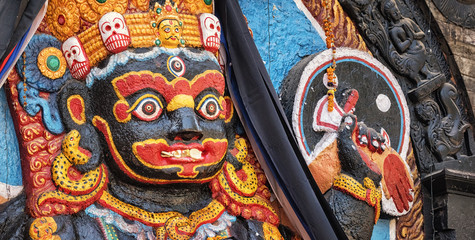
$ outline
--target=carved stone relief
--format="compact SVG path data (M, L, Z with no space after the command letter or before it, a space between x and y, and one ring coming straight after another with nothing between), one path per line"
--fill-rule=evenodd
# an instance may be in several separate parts
M450 76L447 64L441 53L440 49L428 30L427 23L422 18L420 12L413 1L380 0L376 1L362 1L344 0L340 2L350 16L355 20L362 35L367 42L375 57L384 62L392 69L411 100L411 116L421 121L412 121L411 126L411 134L416 155L419 161L420 171L427 173L439 162L450 161L470 152L463 146L468 140L463 136L469 126L459 102L456 88L449 82Z

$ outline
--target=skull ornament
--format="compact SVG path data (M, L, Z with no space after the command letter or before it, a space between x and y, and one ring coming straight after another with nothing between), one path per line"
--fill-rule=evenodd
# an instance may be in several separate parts
M206 13L200 15L200 20L201 40L203 45L206 50L215 53L219 50L220 44L220 32L221 28L220 23L217 17L212 14Z
M100 30L101 36L105 46L110 52L114 53L118 53L123 51L127 49L127 48L131 42L130 34L128 29L124 17L120 13L114 12L109 12L100 19L98 23L98 27Z
M82 44L77 37L74 36L67 39L62 45L62 51L64 56L66 60L72 76L77 79L81 80L85 78L90 71L90 65L89 60Z

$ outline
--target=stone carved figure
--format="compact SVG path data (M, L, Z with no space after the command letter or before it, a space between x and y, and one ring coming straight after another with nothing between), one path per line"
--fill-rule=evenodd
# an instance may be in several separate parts
M440 93L440 98L447 115L443 116L441 114L442 110L436 102L432 100L426 100L422 102L416 108L416 112L418 116L423 122L428 123L428 129L429 143L432 149L437 155L438 159L441 161L447 160L447 157L454 156L458 153L464 143L465 131L471 126L467 122L463 120L460 112L454 101L456 100L457 95L457 91L455 87L449 83L445 83L441 88Z
M420 70L429 80L432 76L432 73L427 69L426 62L427 58L426 49L423 42L425 35L418 25L412 20L402 16L402 15L394 0L386 0L381 3L382 13L389 21L388 31L389 37L397 52L391 52L390 57L394 59L398 66L398 70L403 74L408 76L408 77L416 82L418 86L423 83L423 79L419 74Z
M455 90L448 90L454 87L445 82L446 78L440 71L445 62L436 62L431 50L427 50L428 39L417 23L409 18L415 18L416 12L411 16L403 16L400 8L404 3L395 0L369 1L341 0L340 2L351 18L355 20L362 34L368 42L369 47L375 56L384 59L395 72L402 75L398 77L416 83L416 87L408 92L409 97L415 105L412 111L423 122L413 122L411 133L422 172L429 172L434 162L438 162L453 159L462 148L463 143L468 141L463 136L468 126L466 121L464 121L456 104L455 94L446 94ZM431 97L432 92L437 92L438 99L436 100Z
M394 0L368 1L362 1L344 0L340 2L349 15L355 18L365 38L375 45L389 65L400 74L406 76L419 87L428 81L435 80L434 83L425 87L434 90L439 87L444 79L438 70L428 64L429 54L425 45L425 34L418 25L418 24L409 18L403 16ZM417 93L418 97L425 96L431 92L424 88L424 93Z
M163 5L150 3L150 11L139 11L145 1L108 1L100 13L88 4L79 0L67 2L68 7L81 8L81 21L89 21L82 32L66 24L49 25L53 36L37 34L32 42L37 44L27 50L9 81L11 100L14 106L18 126L21 130L26 196L21 195L2 206L5 210L0 215L0 239L47 239L281 239L278 215L270 204L270 191L265 185L265 177L245 139L237 135L236 128L237 121L230 99L226 94L225 80L215 55L200 45L199 18L200 8L196 6L183 13L176 6L169 12L170 0L159 2ZM113 11L122 15L130 35L130 42L110 51L97 25L101 16ZM61 52L61 40L74 39L89 62L90 69L77 75L71 73L71 69L65 67L68 52ZM42 115L47 116L59 111L61 126L65 131L52 134L47 129L52 124L48 117L40 117L39 109L29 116L24 110L28 107L35 107L33 99L56 103L42 106ZM181 36L174 39L164 38L167 28L158 28L163 21L180 26L169 30L181 33L181 28L195 31L183 31ZM69 15L61 14L63 1L52 0L47 14L48 18L59 13L69 23ZM161 17L166 20L156 22L156 14L173 14ZM40 57L48 64L35 64ZM126 14L127 6L135 9ZM185 21L174 21L177 15ZM204 1L208 7L213 1ZM52 60L61 66L56 68ZM67 50L74 51L71 44ZM50 87L52 81L58 86ZM31 91L40 92L32 96Z

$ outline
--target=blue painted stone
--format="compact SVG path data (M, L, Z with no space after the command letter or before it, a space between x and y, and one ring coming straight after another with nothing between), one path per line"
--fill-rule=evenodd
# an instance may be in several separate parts
M325 43L312 25L310 21L297 6L294 1L282 0L269 0L270 8L269 10L267 1L244 0L239 0L240 5L244 14L247 18L249 25L253 32L256 45L269 73L271 80L275 88L278 92L282 81L292 67L305 56L322 51L326 49Z
M371 239L372 240L389 240L390 238L390 220L384 219L379 219L377 223L374 227L373 232Z
M12 119L6 98L4 88L1 88L0 91L0 182L15 186L22 186L21 164L19 151L19 147Z

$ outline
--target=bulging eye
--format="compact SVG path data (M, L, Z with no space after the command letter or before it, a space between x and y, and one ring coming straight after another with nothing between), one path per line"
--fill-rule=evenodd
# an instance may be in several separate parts
M136 101L136 102L132 108L132 114L138 118L144 121L151 121L155 120L160 116L163 111L163 107L159 99L156 97L152 95L147 95L143 97L142 97Z
M220 105L218 99L213 95L209 94L204 97L198 105L197 110L203 117L209 120L214 120L219 116L223 109Z
M176 77L180 77L184 75L186 70L186 67L184 62L180 57L176 56L170 56L167 62L167 66L169 71Z

